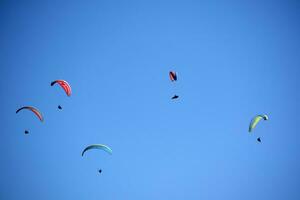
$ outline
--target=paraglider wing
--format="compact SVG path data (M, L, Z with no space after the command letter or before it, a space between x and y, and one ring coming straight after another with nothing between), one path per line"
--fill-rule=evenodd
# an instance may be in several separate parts
M169 74L170 80L173 81L177 81L177 76L176 72L172 71L170 71Z
M64 80L56 80L52 82L51 81L51 86L52 86L57 83L58 84L61 86L67 95L67 96L71 96L71 88L68 82Z
M31 106L25 106L20 108L15 112L17 113L22 110L25 109L27 109L31 111L39 118L42 123L44 119L42 115L39 110Z
M258 115L256 116L252 119L250 124L249 127L249 132L253 132L251 131L255 128L259 121L263 120L261 119L266 120L268 120L268 116L266 115Z
M103 150L110 154L112 154L112 150L107 146L102 144L94 144L87 146L82 152L82 157L86 151L93 149L98 149Z

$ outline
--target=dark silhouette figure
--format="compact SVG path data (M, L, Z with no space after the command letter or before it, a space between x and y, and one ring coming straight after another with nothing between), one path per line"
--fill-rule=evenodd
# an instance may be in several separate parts
M259 136L257 139L258 142L261 142L261 140Z
M59 105L58 104L58 109L62 110L61 109L63 108Z
M176 99L180 97L178 95L174 95L172 98L172 99Z
M25 132L25 134L29 134L29 131L25 130L24 134Z
M100 169L97 171L100 173L102 173L102 170Z

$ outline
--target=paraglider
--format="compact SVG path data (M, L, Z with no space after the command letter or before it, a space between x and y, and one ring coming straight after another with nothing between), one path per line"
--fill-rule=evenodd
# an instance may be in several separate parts
M57 83L58 84L61 86L67 95L67 96L71 96L71 88L68 82L64 80L56 80L52 82L51 81L51 86L52 86Z
M94 144L87 146L82 152L82 156L84 155L86 151L88 151L92 149L99 149L104 151L108 153L108 154L112 154L112 152L111 148L105 145L101 144ZM101 173L102 171L102 169L99 169L98 172Z
M254 117L251 121L249 127L249 132L253 132L251 131L255 128L259 121L263 120L262 119L266 121L267 119L268 121L268 116L266 115L258 115Z
M32 111L39 119L42 123L44 119L42 115L38 109L31 106L25 106L20 108L15 112L17 113L22 110L23 110L23 109Z
M178 95L174 95L171 99L177 99L179 96Z
M259 136L257 139L258 142L261 142L261 140Z
M172 71L170 71L169 74L170 79L173 83L173 81L177 81L177 76L176 72Z
M29 134L29 131L25 130L24 132L25 134Z
M51 86L55 85L56 83L60 85L63 90L64 90L67 95L68 96L70 97L72 92L71 87L67 81L63 80L56 80L52 82L51 81ZM58 109L61 110L62 110L62 108L59 104L58 106Z
M177 73L174 71L170 71L169 73L169 77L172 82L177 81ZM171 99L177 99L179 96L175 94Z
M82 152L82 156L84 155L86 151L93 149L99 149L104 151L108 153L108 154L112 154L112 152L111 148L108 147L108 146L101 144L94 144L87 146Z

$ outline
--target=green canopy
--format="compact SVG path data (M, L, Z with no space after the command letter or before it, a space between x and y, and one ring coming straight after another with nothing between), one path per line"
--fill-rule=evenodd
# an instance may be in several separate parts
M253 132L251 131L255 128L259 121L263 120L261 119L266 120L268 120L268 116L266 115L258 115L254 117L251 121L249 127L249 132Z

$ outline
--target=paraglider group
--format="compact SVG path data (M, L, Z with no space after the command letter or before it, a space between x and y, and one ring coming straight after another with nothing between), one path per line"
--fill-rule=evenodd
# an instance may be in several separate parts
M72 91L70 86L68 82L64 80L54 80L56 81L52 81L50 85L52 86L56 84L60 85L63 90L64 90L67 95L67 96L71 96L71 91ZM36 108L32 106L24 106L18 109L17 109L16 113L18 113L22 110L28 110L34 113L42 123L44 120L44 119L40 111ZM24 131L25 134L29 134L29 131L27 130ZM59 104L57 108L61 110L62 108Z
M56 84L58 84L64 91L68 97L70 97L72 92L70 84L67 81L63 80L54 80L56 81L52 81L50 85L53 86ZM82 152L82 156L84 156L85 152L90 150L93 149L99 149L104 151L111 155L112 153L112 149L106 145L102 144L94 144L87 146ZM30 106L24 106L16 110L16 113L18 113L23 110L26 110L31 111L42 123L44 120L44 118L42 114L36 107ZM60 110L62 110L62 106L60 105L59 104L57 108ZM24 131L25 134L29 134L29 131L27 130ZM101 173L102 173L102 169L99 169L98 172Z
M95 149L101 150L105 152L109 155L112 155L112 150L109 146L102 144L91 144L84 148L81 154L82 158L84 156L86 152ZM56 80L51 82L50 86L58 85L60 86L68 97L70 97L72 93L72 90L70 85L67 81L63 80ZM16 113L27 110L31 112L38 118L40 122L44 122L44 118L42 114L36 107L30 106L23 106L16 110ZM253 132L253 131L260 121L262 120L266 121L270 118L266 115L255 115L257 116L253 117L250 123L248 130L249 133ZM170 71L169 74L169 78L173 83L177 82L178 78L178 74L174 71ZM174 94L171 98L172 100L177 99L180 97L176 94ZM257 142L261 143L261 137L257 137ZM57 108L62 111L62 106L58 104ZM29 130L25 130L24 132L25 134L29 134ZM102 169L98 169L98 173L102 173Z

